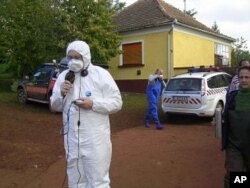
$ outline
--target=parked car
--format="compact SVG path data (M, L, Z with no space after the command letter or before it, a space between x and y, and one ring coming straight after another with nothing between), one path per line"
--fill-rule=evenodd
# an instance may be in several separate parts
M191 114L203 117L208 117L212 118L214 116L216 108L219 108L223 111L225 104L226 94L228 86L231 80L231 75L224 72L191 72L175 76L168 80L167 84L162 93L161 104L163 112L169 114Z
M58 64L54 63L45 63L34 72L32 76L25 76L19 83L17 87L17 89L18 99L20 103L26 103L30 101L38 102L41 103L50 104L50 95L51 97L53 87L59 73L66 69L67 69L67 61L62 61Z

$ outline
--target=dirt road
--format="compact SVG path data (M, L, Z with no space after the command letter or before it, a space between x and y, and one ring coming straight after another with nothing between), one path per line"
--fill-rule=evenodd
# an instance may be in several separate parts
M224 154L220 150L220 142L214 135L214 124L197 119L184 117L177 117L170 121L161 118L166 128L161 131L157 130L152 126L150 129L144 128L142 124L117 131L113 131L112 137L113 147L113 157L110 172L112 188L218 188L223 187L224 165ZM32 110L27 112L24 108L14 109L10 105L0 104L0 116L1 120L0 135L0 150L1 154L0 163L0 188L61 188L65 174L65 168L62 143L62 139L58 133L60 126L60 115L51 114L45 110L41 111ZM125 122L119 120L125 115L121 112L116 115L111 117L112 124L118 127L121 126L126 127ZM130 119L131 123L135 120Z

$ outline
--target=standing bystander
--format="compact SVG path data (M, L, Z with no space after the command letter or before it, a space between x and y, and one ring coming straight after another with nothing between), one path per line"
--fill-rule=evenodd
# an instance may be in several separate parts
M237 73L235 73L237 74L233 77L228 89L228 93L232 92L232 91L240 89L239 88L239 81ZM244 59L242 59L239 63L239 67L244 66L249 66L250 64L248 60Z
M224 183L224 188L229 188L230 172L250 172L250 115L249 117L250 111L250 66L242 66L238 68L239 90L235 90L228 94L225 109L223 114L222 129L222 149L225 150L225 163L226 173Z
M156 124L156 129L160 130L164 128L163 127L160 122L158 116L158 103L161 93L163 87L165 87L165 83L163 79L163 72L160 68L156 69L155 73L150 75L148 79L148 83L147 85L146 92L148 107L145 119L145 127L148 128L150 127L150 122L151 118L153 119L155 124Z

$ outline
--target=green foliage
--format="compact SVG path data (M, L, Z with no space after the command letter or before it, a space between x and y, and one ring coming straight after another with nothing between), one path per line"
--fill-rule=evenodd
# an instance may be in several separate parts
M190 16L194 18L196 17L194 16L198 13L193 7L193 9L185 11L185 14Z
M4 87L5 82L2 80L11 80L13 77L14 76L10 73L9 73L6 71L8 67L7 64L0 64L0 91L2 87L3 89L5 86Z
M97 1L89 0L82 1L74 0L70 0L60 5L60 16L64 23L64 29L67 34L66 38L70 41L77 39L83 40L87 42L90 46L92 55L92 59L93 63L105 64L112 57L113 57L119 53L118 47L120 43L120 39L117 34L113 32L114 28L112 22L112 18L115 13L116 8L112 8L107 0L101 0Z
M239 37L241 38L236 39L236 41L233 46L233 49L231 54L232 60L232 66L238 66L239 61L243 59L245 59L250 60L250 52L248 50L247 43L246 45L246 41L243 37Z
M14 103L18 104L16 93L8 91L1 91L0 89L0 102L3 103L3 102L6 103Z
M218 33L220 33L219 27L217 23L216 24L216 20L211 28L212 30Z
M65 55L65 49L68 43L77 39L84 40L90 44L92 55L93 63L105 63L111 58L117 55L119 52L118 48L120 40L117 34L113 32L112 18L116 11L122 8L122 4L112 4L107 0L97 0L99 1L87 0L82 1L74 0L65 0L62 4L62 0L2 0L0 4L0 48L1 64L6 64L6 70L14 74L17 78L35 69L41 64L45 62L50 62L54 59L59 60Z
M11 91L16 93L17 92L17 88L18 86L19 80L13 80L11 85L10 88Z
M0 32L0 43L2 47L1 52L0 52L3 58L3 62L8 64L8 71L15 72L17 76L21 76L27 72L36 68L42 63L46 61L50 61L54 58L59 57L59 54L57 54L58 49L57 40L57 27L54 23L54 17L55 13L50 6L50 0L38 0L34 1L28 0L10 0L0 6L2 6L6 6L1 16L3 25L3 27ZM1 7L1 11L3 8Z
M2 63L1 65L0 63L0 76L1 78L1 74L5 73L8 67L6 64Z
M0 82L0 91L11 91L11 86L13 82L13 79L2 79L1 77Z

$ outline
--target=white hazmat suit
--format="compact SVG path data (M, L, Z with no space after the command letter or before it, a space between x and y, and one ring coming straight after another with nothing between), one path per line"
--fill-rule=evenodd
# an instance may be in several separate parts
M87 76L81 76L81 73L75 73L75 78L72 89L67 94L65 97L62 96L60 86L65 80L65 76L69 70L66 70L61 73L56 81L51 98L50 97L52 110L63 112L64 136L64 145L66 154L68 182L69 188L110 188L109 170L111 159L112 148L110 136L110 129L109 114L114 113L120 110L122 106L122 101L119 89L109 72L102 68L91 64L91 57L89 47L84 41L76 41L69 44L67 51L67 55L70 50L74 50L82 56L84 63L84 68L87 68L88 73ZM84 109L77 106L72 102L76 99L88 97L93 103L92 109Z

